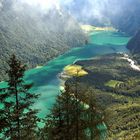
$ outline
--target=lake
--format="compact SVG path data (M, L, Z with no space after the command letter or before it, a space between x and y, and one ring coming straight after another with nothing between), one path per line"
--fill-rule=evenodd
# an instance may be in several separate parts
M25 76L26 81L35 83L33 89L32 87L32 92L37 93L41 95L40 97L35 104L34 107L41 110L40 111L39 116L43 119L49 111L50 107L51 109L52 107L55 102L56 97L59 93L60 91L60 84L61 82L57 75L61 72L62 72L63 68L68 65L73 63L78 60L82 60L92 58L96 56L100 56L105 54L121 52L127 52L129 51L125 47L130 38L131 37L126 36L125 34L113 31L98 31L100 32L96 32L90 33L89 38L89 44L81 47L73 48L64 54L48 62L45 66L41 67L40 67L26 71ZM0 83L0 88L2 88L5 84L6 83Z

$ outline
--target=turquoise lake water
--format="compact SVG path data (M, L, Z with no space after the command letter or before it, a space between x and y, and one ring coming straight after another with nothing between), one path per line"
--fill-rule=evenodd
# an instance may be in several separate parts
M125 47L130 38L131 37L129 37L122 33L107 31L100 31L102 32L91 33L89 37L89 44L81 47L71 49L71 50L60 56L50 61L44 66L40 68L33 69L26 71L25 76L26 81L32 82L34 83L34 87L32 88L32 92L41 94L40 98L38 100L35 104L34 107L41 110L40 111L39 116L44 118L49 111L49 110L53 105L55 103L55 99L59 92L60 82L58 75L62 71L65 66L73 63L78 60L88 59L93 57L98 56L105 54L120 52L127 52L129 51ZM0 83L0 88L2 88L6 84L4 83Z

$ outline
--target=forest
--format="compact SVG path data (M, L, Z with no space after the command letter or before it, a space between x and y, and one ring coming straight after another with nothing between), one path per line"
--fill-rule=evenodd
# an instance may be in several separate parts
M12 55L8 62L9 69L7 70L8 78L8 86L0 90L0 102L1 100L0 107L0 134L1 140L9 139L10 140L87 140L100 139L100 138L104 139L107 135L107 127L105 124L106 119L106 114L100 106L100 105L96 104L96 99L94 94L94 90L89 88L82 91L79 84L78 75L74 77L75 81L70 84L66 85L65 89L61 94L57 96L56 102L51 110L51 113L46 116L46 119L42 119L37 116L38 110L32 108L32 106L39 96L39 94L30 92L30 88L32 87L32 83L26 83L23 78L25 70L26 70L26 66L17 59L15 55ZM44 125L43 129L37 124L41 121Z
M85 0L0 0L0 140L140 140L140 15L140 1L138 0Z

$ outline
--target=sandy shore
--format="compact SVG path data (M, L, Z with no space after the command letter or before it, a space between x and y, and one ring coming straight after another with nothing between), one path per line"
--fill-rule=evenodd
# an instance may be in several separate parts
M94 32L99 31L117 31L115 28L111 27L99 27L88 25L81 25L82 30L86 32L87 33L93 32L96 31Z

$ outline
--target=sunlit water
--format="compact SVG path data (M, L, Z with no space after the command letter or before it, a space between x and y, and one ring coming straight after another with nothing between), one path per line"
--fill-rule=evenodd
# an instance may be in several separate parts
M39 99L36 102L34 106L35 108L40 109L39 117L45 117L49 112L49 108L50 110L55 102L56 96L59 93L60 81L58 77L58 74L62 71L65 66L71 64L77 60L86 59L105 54L120 52L127 52L127 50L125 46L130 38L121 33L108 31L101 32L91 33L89 37L89 40L90 44L78 48L74 48L62 55L50 61L44 66L40 68L33 69L26 71L25 78L27 81L32 82L34 83L34 87L32 88L32 92L37 93L41 95ZM6 85L4 83L0 83L1 88Z

